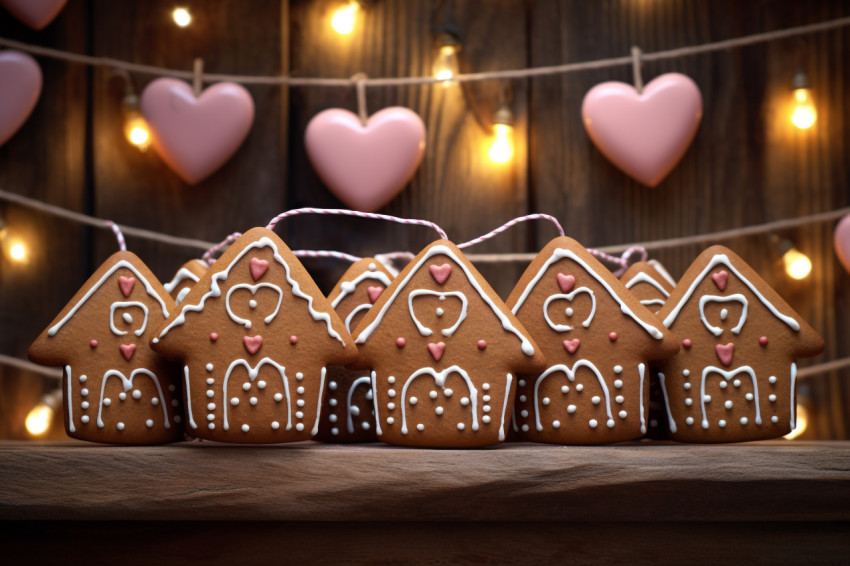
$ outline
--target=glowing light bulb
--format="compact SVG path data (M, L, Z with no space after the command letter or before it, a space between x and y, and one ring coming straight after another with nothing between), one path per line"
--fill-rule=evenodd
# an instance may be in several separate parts
M804 254L792 246L784 253L782 257L786 272L791 278L798 280L806 278L810 273L812 268L812 264L809 258Z
M30 435L37 436L42 435L49 429L53 419L54 413L54 409L46 403L42 401L29 411L25 421L25 426Z
M172 15L173 20L178 27L184 28L190 25L192 21L192 16L186 8L182 7L178 7L173 10Z
M26 245L22 242L18 241L11 244L9 248L9 254L12 260L19 262L25 262L28 256L28 251Z
M145 152L150 145L152 140L149 128L146 122L139 112L135 110L131 110L126 113L124 125L124 135L128 142L137 147L140 151Z
M817 118L817 112L811 94L807 77L804 73L800 71L795 76L792 83L793 91L793 110L791 116L792 123L799 129L807 129L813 126Z
M794 439L802 435L805 431L807 427L808 415L806 408L800 404L796 404L796 420L794 429L786 435L784 435L784 438L790 440Z
M494 139L489 149L488 154L491 161L497 164L504 164L510 162L514 156L513 129L513 116L507 105L503 104L497 111L493 121Z
M458 54L460 50L460 44L456 36L444 31L437 39L437 54L432 68L433 76L437 79L441 81L444 87L450 86L455 76L459 74L459 63Z
M347 35L353 32L356 22L357 14L359 10L360 6L358 2L354 0L350 1L336 10L332 16L331 23L332 28L338 33L342 35Z

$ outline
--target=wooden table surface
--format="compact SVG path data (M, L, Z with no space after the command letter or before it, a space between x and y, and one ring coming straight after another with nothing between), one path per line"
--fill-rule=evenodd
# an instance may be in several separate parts
M176 519L202 525L203 548L240 549L234 557L247 557L243 542L254 540L257 553L265 548L261 541L291 538L318 543L313 551L299 557L334 561L327 539L359 547L380 534L382 552L437 551L445 562L477 562L493 556L544 562L562 555L567 544L578 562L599 557L635 559L625 548L645 544L641 558L670 557L673 550L710 561L734 547L771 560L805 556L807 564L847 556L850 544L850 464L850 442L804 442L774 441L731 445L693 445L645 442L586 448L512 443L486 450L433 450L393 448L381 445L337 446L309 443L269 446L239 446L193 443L148 447L103 446L80 443L0 443L0 518L51 521L59 541L73 545L97 521L97 532L125 535L124 519L147 521L143 530L162 545L185 563L192 563L181 529L163 526ZM0 536L0 542L30 541L37 533L22 527ZM363 563L388 558L371 547ZM510 552L525 546L517 541L535 542L532 554ZM659 533L665 533L663 547L648 545ZM607 543L601 546L588 544L601 536Z

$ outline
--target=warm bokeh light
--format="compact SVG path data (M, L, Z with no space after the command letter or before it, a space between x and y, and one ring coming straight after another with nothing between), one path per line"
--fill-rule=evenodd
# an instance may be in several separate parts
M803 405L797 403L796 408L796 420L794 429L786 435L784 437L785 439L792 440L802 435L805 431L807 427L808 417L807 411Z
M809 258L804 254L792 246L789 250L784 253L782 257L786 272L792 279L800 280L806 278L810 273L812 268L812 264Z
M793 94L794 98L793 106L793 110L791 118L792 123L799 129L807 129L813 126L817 118L817 113L812 98L810 89L806 88L795 89Z
M357 14L359 10L359 2L352 0L346 4L337 9L333 15L331 21L332 28L338 33L342 35L347 35L353 32L356 22Z
M459 72L458 53L459 44L455 43L448 43L440 46L433 67L433 76L442 82L443 86L447 86L451 85L454 78Z
M28 256L28 252L27 248L25 244L21 242L13 242L9 247L9 255L11 259L18 262L22 262L26 261Z
M26 428L30 435L37 436L44 434L49 429L53 419L54 411L48 404L41 402L27 414L25 424Z
M140 151L145 152L151 144L151 136L149 128L145 120L138 111L132 111L127 113L124 125L124 133L128 142L137 147Z
M190 25L192 21L192 16L186 8L182 7L179 7L174 9L172 13L172 17L176 25L182 28L184 28Z
M510 162L514 156L513 133L513 127L507 124L494 124L495 138L488 152L491 161L498 164L504 164Z

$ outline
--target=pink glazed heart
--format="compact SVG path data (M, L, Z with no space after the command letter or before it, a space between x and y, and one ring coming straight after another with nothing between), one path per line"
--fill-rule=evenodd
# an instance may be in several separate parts
M0 97L0 147L24 124L32 111L40 95L42 84L42 75L39 65L32 57L24 53L11 50L2 50L0 54Z
M189 184L196 184L220 168L237 150L249 132L254 118L254 103L247 90L236 83L217 83L207 88L196 98L190 85L177 79L161 78L151 82L141 94L140 109L152 132L154 148L171 169Z
M850 273L850 213L841 219L835 228L834 237L834 246L836 255L846 270Z
M0 0L0 4L17 19L33 29L40 30L47 26L59 13L68 0Z
M647 84L640 95L633 86L619 82L606 82L593 87L585 96L582 107L583 121L589 136L600 151L616 166L633 178L650 187L656 187L681 159L694 137L702 116L702 96L696 84L687 76L677 73L663 74Z
M309 122L305 134L306 150L313 167L329 190L341 201L353 209L371 213L387 204L411 179L423 157L426 137L425 125L417 114L407 108L391 107L379 111L372 115L364 128L357 114L341 109L329 109L318 114Z

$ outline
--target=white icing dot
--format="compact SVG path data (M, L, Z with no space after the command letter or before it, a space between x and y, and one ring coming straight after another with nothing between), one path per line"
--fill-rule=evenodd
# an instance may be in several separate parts
M206 381L207 385L213 385L215 382L214 378L207 378Z
M703 401L707 403L711 401L711 396L709 395L704 395L703 400Z
M274 401L279 402L283 399L283 395L282 394L278 392L273 396Z
M567 411L570 415L571 414L575 413L577 408L576 405L570 404L569 406L568 404Z
M258 401L257 397L253 397L253 396L249 399L249 403L253 406L256 406L258 402Z
M336 401L338 400L333 398L329 400L329 405L333 407L337 406L338 402ZM276 396L281 394L277 393Z
M388 397L393 398L396 396L396 392L394 389L390 389L387 393ZM435 394L437 393L435 392L434 392Z
M683 385L684 390L689 390L691 389L691 385L689 382L685 382Z
M724 404L724 405L727 410L732 409L733 405L733 403L731 400L727 400Z
M690 371L688 369L684 369L682 372L682 373L684 377L688 377L690 375Z
M778 416L772 416L771 418L771 422L776 423L779 421L779 420Z
M563 385L561 388L561 392L566 395L569 391L569 387L567 385Z
M457 428L462 431L465 427L464 423L458 423Z
M724 321L727 319L728 315L728 310L724 308L724 309L721 310L720 315L721 320Z
M152 428L154 424L154 421L151 419L147 419L149 420L146 420L145 424L147 428Z
M249 306L251 309L255 309L256 308L258 304L256 300L252 299L249 302Z
M542 402L544 406L548 406L550 404L550 400L548 397L544 397L542 401Z
M215 423L212 423L212 422L208 424L208 428L211 430L214 430L215 428Z
M393 424L394 422L394 418L392 417L388 417L386 420L387 424Z
M296 380L302 380L304 376L302 372L297 372L296 375ZM335 383L333 388L332 386L332 389L335 389L336 387Z
M570 307L568 307L565 312L566 315L569 316L573 316L574 312L574 310Z
M170 392L174 392L176 389L175 385L172 384L168 386L168 388Z
M141 391L137 390L134 390L132 393L132 397L137 400L141 398L142 395Z
M82 396L86 396L89 394L89 390L87 388L83 388L82 390L81 388L81 394Z
M691 425L693 425L694 421L693 417L690 417L690 416L686 418L686 424Z
M444 309L442 308L437 308L436 311L436 316L439 317L443 316L444 312Z
M615 422L613 419L609 419L606 424L608 428L614 428L615 424Z
M388 410L394 410L395 408L395 404L391 402L387 405Z
M365 421L364 420L361 424L361 426L363 429L364 430L369 430L371 425L370 424L369 422Z
M746 417L742 417L740 420L741 425L746 425L748 422L748 418Z
M215 419L215 415L211 413L212 414L208 414L207 417L208 421L214 421Z
M305 403L306 402L302 399L298 399L295 404L299 407L304 407ZM356 409L356 407L352 407L352 411L353 415L354 413L353 409Z
M485 403L488 403L491 399L490 395L485 395L482 397L482 401Z
M684 401L685 405L687 406L691 406L693 402L694 401L690 398L686 398Z
M331 429L331 434L335 436L339 434L339 429L335 427ZM301 425L302 427L303 429L303 425ZM300 423L299 424L300 426Z
M278 430L280 425L278 421L273 421L271 424L271 428L274 430Z
M333 381L332 381L330 382L329 383L329 389L333 391L334 390L336 390L338 386L337 382Z
M719 387L722 389L726 389L727 387L727 382L723 381L722 380L719 384Z
M179 424L182 420L181 416L179 415L175 415L174 418L174 422Z
M553 421L552 425L554 429L559 429L561 424L560 421L556 420L554 421Z
M83 401L81 404L81 408L84 409L84 410L89 408L89 406L90 406L88 401Z
M523 418L527 418L529 413L528 412L527 410L522 410L521 413L520 413Z
M132 316L128 313L124 313L122 317L124 322L128 324L132 323L133 320Z
M251 387L251 386L250 382L245 382L242 387L244 391L248 391Z
M589 422L589 424L590 428L595 429L598 425L597 421L595 419L591 419Z
M741 382L739 379L735 379L733 382L734 387L738 388L739 387L741 386Z
M436 391L432 391L429 393L429 397L432 399L436 399L438 395Z
M416 405L418 401L418 398L414 396L412 397L410 397L409 401L410 405Z
M724 420L720 420L718 423L718 425L722 428L724 428L726 425L726 421Z
M623 385L623 381L618 379L614 381L614 384L615 388L619 389L622 388Z
M102 402L103 405L108 407L109 406L111 405L111 399L109 398L104 398Z
M207 363L205 367L206 367L206 371L210 372L213 371L214 367L212 363Z
M613 370L615 374L618 374L622 373L623 370L622 366L618 365L617 365L615 366L614 366Z
M770 402L775 402L777 398L775 394L772 394L768 396Z
M245 424L244 423L241 427L241 429L242 431L247 433L250 429L249 425Z
M520 402L525 402L527 399L528 398L524 395L520 395L521 396L519 398Z
M236 406L239 404L239 400L237 397L233 397L230 401L230 402L232 406Z
M261 380L259 382L258 380L257 386L260 390L264 389L266 386L267 385L265 381Z
M620 404L624 402L624 397L621 395L619 395L615 397L615 401Z
M329 417L329 421L333 423L337 422L338 418L339 417L335 414L330 414Z
M438 407L435 408L435 414L439 416L443 414L444 410L443 407L438 406Z
M482 408L483 412L487 413L490 412L491 409L489 405L483 405Z
M522 429L525 433L526 432L529 430L529 425L525 424L523 426L522 424Z
M360 412L360 408L356 406L352 406L349 411L352 416L359 416ZM303 406L303 401L299 400L302 403L298 406ZM394 404L390 403L391 404L388 404L393 406L390 408L394 408Z
M297 394L299 394L300 395L305 393L305 389L303 386L299 386L296 390Z
M776 376L770 376L768 379L769 383L774 384L778 381L777 380Z
M295 414L295 415L297 419L301 419L305 416L304 415L302 411L297 411Z
M424 424L420 423L416 427L418 431L423 431L425 428Z
M216 407L216 404L214 403L209 403L207 406L208 411L214 411Z
M179 403L177 399L173 399L171 402L172 407L178 407Z
M490 387L489 383L485 383L482 385L482 389L486 391L490 389ZM519 384L520 386L524 386L525 385L525 381L523 380L519 380Z
M79 378L80 383L85 383L87 379L87 376L85 375L81 375Z
M485 415L482 417L482 421L486 424L490 422L491 421L491 417L489 415Z
M598 396L594 396L593 398L592 396L591 402L595 405L597 405L601 402L601 398Z
M87 424L89 421L89 417L88 415L84 415L81 417L81 421L83 424Z
M127 397L125 392L120 392L118 396L119 400L122 401L126 400L126 396ZM84 390L84 391L88 392L85 390Z
M123 422L118 422L117 425L117 429L122 431L123 429L124 431L125 426Z
M470 401L468 397L462 397L460 401L461 406L465 406L464 407L469 405Z
M394 384L396 380L397 379L393 376L389 376L387 380L389 384Z
M747 401L751 401L755 398L754 397L752 393L747 393L745 396L745 397Z
M446 397L451 397L453 393L453 390L449 388L450 389L445 389L443 392Z
M575 388L577 392L582 392L583 390L583 384L580 383L576 385Z
M304 429L304 424L302 423L297 423L295 428L296 428L297 431L303 431Z
M207 390L206 394L208 398L213 398L214 396L214 391L212 390ZM174 404L174 401L171 403Z
M368 266L368 270L370 271L374 271L378 268L377 267L375 263L369 263Z

